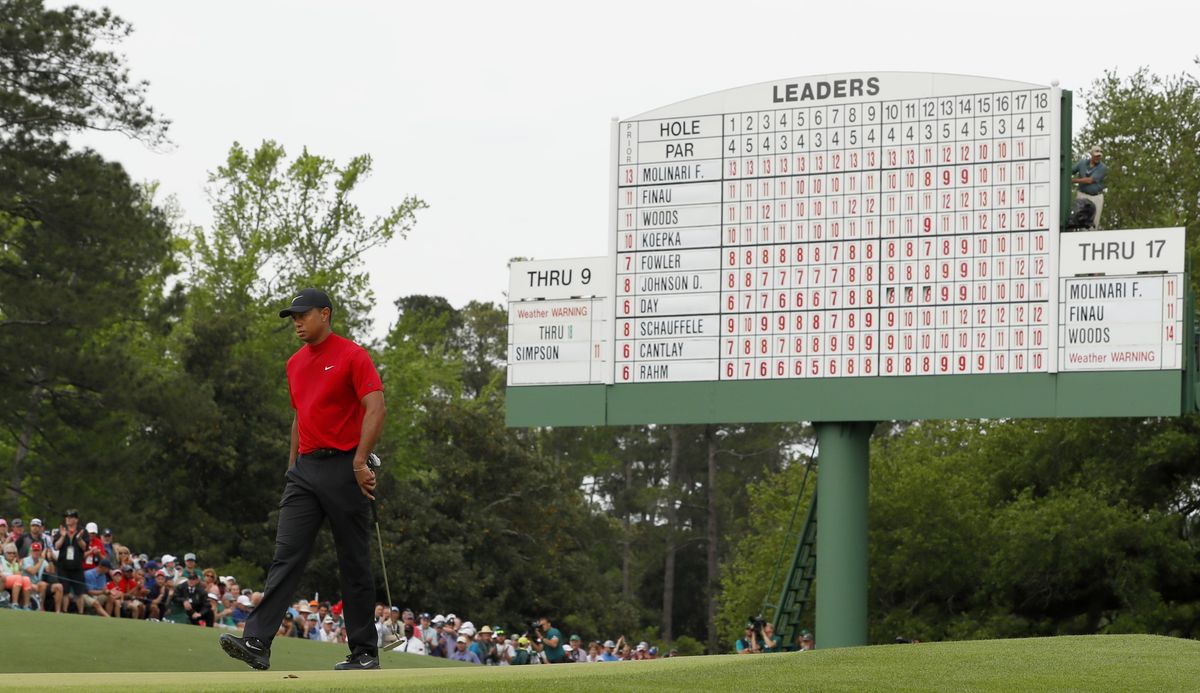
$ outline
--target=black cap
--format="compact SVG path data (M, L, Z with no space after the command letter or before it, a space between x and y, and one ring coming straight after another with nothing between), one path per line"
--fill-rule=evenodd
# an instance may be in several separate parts
M113 531L109 528L105 528L102 532L102 536L111 536Z
M100 560L98 565L107 568L112 568L111 562L107 558Z
M71 508L73 509L67 509L64 514L65 517L72 517L79 518L79 510Z
M294 313L303 313L315 308L333 308L329 298L325 292L312 288L304 288L297 295L293 297L291 305L278 313L281 318L288 318Z

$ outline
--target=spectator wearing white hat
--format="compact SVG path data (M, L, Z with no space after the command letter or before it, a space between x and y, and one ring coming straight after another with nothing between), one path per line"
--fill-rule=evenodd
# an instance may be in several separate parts
M475 664L482 664L476 654L468 648L469 642L469 638L464 635L460 635L456 638L454 650L450 652L448 659L458 661L462 661Z
M173 586L177 587L185 583L186 579L184 578L182 569L177 563L177 558L169 553L162 556L162 570L167 574L167 579L171 582Z
M231 615L234 624L237 629L242 629L246 620L253 609L252 599L247 594L237 594L235 598L234 606Z
M320 642L331 642L336 643L338 640L338 633L335 627L336 622L331 616L327 615L322 622L322 626L318 638Z
M432 647L427 648L429 654L432 656L447 658L451 650L454 650L454 641L456 634L451 636L452 628L447 626L446 618L440 614L436 614L431 623L436 635L436 639Z
M88 535L88 545L85 551L84 558L84 568L85 572L96 567L101 559L106 558L106 555L103 543L99 535L99 528L95 522L88 522L85 526L85 530Z

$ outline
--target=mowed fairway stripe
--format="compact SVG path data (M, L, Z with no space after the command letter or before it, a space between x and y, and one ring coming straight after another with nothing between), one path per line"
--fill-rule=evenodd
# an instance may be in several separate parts
M215 640L220 631L183 626L110 621L102 618L0 611L0 672L25 672L0 674L0 690L163 690L180 686L189 691L391 690L471 687L478 690L519 691L550 689L561 691L707 691L711 690L946 691L1193 691L1200 689L1200 642L1155 636L1092 636L894 645L774 655L690 657L647 662L519 667L480 667L450 663L434 658L383 653L383 671L339 672L329 670L345 653L345 647L283 639L276 641L271 671L253 672L223 654ZM48 667L58 667L62 673L44 673Z

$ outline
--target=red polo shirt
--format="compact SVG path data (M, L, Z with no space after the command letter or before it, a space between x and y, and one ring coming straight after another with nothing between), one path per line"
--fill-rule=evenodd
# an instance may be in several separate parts
M297 413L299 433L299 453L327 448L347 450L358 446L365 409L361 403L363 397L371 392L383 390L381 380L366 350L349 340L332 333L318 345L304 345L287 362L287 375L292 405Z

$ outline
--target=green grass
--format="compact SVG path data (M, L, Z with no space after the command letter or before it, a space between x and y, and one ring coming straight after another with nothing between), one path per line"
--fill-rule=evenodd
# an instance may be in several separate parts
M248 670L244 664L227 656L217 643L219 636L229 630L197 627L184 624L156 623L92 616L64 615L0 609L0 672L239 672ZM289 670L329 669L349 653L345 645L305 641L293 638L277 638L272 647L272 669ZM386 661L398 668L461 667L465 664L432 658L394 654ZM7 687L0 681L0 691Z
M658 661L576 666L407 668L401 666L439 663L428 658L384 653L384 670L375 672L332 672L328 668L343 655L345 648L318 643L277 641L270 672L253 672L224 656L216 644L217 631L182 626L104 621L98 618L0 611L0 671L9 672L56 669L104 673L0 673L0 691L69 689L110 690L181 688L186 691L271 690L378 690L391 689L519 691L538 689L597 691L791 690L795 691L1193 691L1200 688L1200 642L1155 636L1093 636L881 646L774 655L693 657Z

